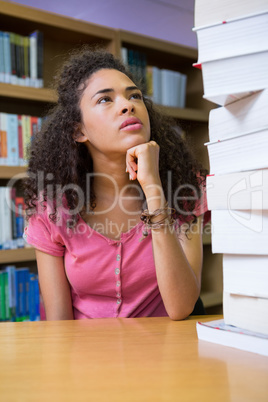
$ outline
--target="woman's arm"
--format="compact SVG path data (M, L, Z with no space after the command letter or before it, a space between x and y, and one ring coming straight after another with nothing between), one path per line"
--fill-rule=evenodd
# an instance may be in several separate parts
M65 273L63 257L56 257L48 254L36 249L36 256L38 269L38 273L41 292L44 302L47 320L74 320L70 287Z
M189 239L183 230L179 239L174 229L166 226L159 229L153 229L152 234L153 250L159 289L168 315L174 320L178 320L186 318L193 310L196 302L200 293L201 283L201 275L203 254L202 237L202 217L199 217L193 233L191 229L194 227L191 225L188 232ZM148 143L143 144L128 150L126 159L128 171L133 179L137 179L140 183L143 189L150 214L157 209L163 208L165 201L159 173L158 161L159 155L159 147L153 140ZM156 222L165 217L165 212L161 215L157 216L154 220Z

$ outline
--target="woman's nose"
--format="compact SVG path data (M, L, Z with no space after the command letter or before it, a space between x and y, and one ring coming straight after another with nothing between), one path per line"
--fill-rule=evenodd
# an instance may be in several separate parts
M131 102L128 101L124 102L121 110L122 115L123 114L125 114L129 112L133 113L134 111L134 106Z

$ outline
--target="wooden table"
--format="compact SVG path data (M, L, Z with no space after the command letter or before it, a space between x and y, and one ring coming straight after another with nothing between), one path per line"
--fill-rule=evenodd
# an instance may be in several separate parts
M140 401L179 401L212 402L227 401L268 401L268 358L259 355L202 341L198 341L195 328L196 320L212 320L220 316L208 316L204 317L192 317L184 321L175 322L167 318L107 319L71 321L9 323L0 323L0 401L7 402L39 401L53 402L70 401L74 402L87 401L123 402Z

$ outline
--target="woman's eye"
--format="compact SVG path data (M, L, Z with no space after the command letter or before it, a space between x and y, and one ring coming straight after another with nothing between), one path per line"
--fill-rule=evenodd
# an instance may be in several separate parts
M105 96L101 98L98 100L99 105L101 103L106 103L111 101L111 98L109 96Z
M132 94L130 98L138 99L142 100L140 99L143 99L142 95L139 93L135 93L133 94Z

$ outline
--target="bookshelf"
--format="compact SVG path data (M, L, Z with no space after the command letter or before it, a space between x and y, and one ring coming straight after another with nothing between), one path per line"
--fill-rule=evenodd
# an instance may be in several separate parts
M0 0L0 19L1 29L23 35L27 35L37 29L44 33L44 88L36 88L0 83L0 111L7 113L26 114L40 116L44 116L48 107L57 101L52 85L54 75L62 60L69 50L84 43L98 44L106 48L117 56L121 56L121 47L132 48L146 53L148 64L155 65L160 68L164 68L178 71L187 75L186 108L181 108L158 106L162 111L177 120L189 138L197 158L208 168L207 153L203 144L208 140L207 128L209 111L213 105L202 98L203 90L201 71L193 68L192 64L197 61L197 50L165 41L127 31L111 29L106 27L97 25L28 7ZM7 264L15 262L27 261L34 262L35 256L32 249L0 251L0 264ZM0 166L0 185L5 185L14 175L26 173L26 168L13 166ZM208 236L204 242L204 271L209 272L212 259L210 249L210 241ZM205 285L205 292L215 294L215 289ZM216 289L217 297L217 305L220 296ZM208 304L211 305L212 296ZM206 273L205 278L210 275Z

